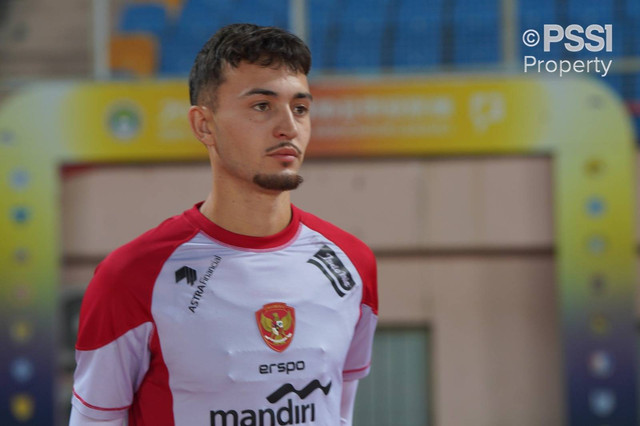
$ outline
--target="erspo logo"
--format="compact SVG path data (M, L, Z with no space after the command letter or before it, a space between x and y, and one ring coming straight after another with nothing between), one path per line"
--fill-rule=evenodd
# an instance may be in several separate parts
M557 24L544 24L542 37L536 29L526 29L522 35L522 41L525 46L531 48L543 43L543 51L548 54L558 43L568 52L577 53L585 50L592 53L613 52L613 24L590 24L586 28L575 23L564 27ZM539 59L532 55L525 55L524 60L524 72L540 72L557 73L561 76L568 73L596 73L604 77L608 74L612 61L601 59L596 56L592 59L580 59L572 61L567 59L558 60L554 59L547 60Z

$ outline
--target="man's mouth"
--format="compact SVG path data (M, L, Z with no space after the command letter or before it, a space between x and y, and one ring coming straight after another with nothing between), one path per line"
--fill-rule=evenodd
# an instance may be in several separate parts
M268 154L267 155L282 161L293 161L300 157L301 153L299 149L292 144L287 142L267 150Z

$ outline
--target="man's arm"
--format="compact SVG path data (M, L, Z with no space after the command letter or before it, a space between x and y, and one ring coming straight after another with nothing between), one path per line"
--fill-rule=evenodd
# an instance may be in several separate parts
M93 419L83 415L79 411L72 407L71 411L71 415L70 419L69 426L124 426L124 419L106 420L99 420Z
M351 381L344 381L343 385L340 412L340 426L351 426L352 424L353 411L358 383L358 380Z

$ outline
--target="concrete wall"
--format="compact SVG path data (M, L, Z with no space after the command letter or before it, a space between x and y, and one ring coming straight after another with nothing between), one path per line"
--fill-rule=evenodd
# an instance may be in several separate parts
M441 426L560 425L564 424L560 337L554 274L551 158L542 157L480 157L362 161L309 161L303 169L304 185L292 195L296 204L359 236L377 252L379 265L380 319L382 324L426 324L432 329L434 369L432 387L435 425ZM207 163L152 166L116 166L66 172L62 192L64 267L62 281L68 286L86 286L95 265L106 253L168 217L187 209L207 195L210 177Z
M35 78L55 78L88 77L92 72L92 0L3 0L1 13L4 18L0 24L0 80L27 80Z

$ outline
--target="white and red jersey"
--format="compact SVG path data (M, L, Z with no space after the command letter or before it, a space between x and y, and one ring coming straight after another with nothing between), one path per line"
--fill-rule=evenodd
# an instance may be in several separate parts
M377 284L375 259L369 248L355 237L314 216L292 206L292 221L283 231L268 237L250 237L229 232L203 217L198 206L172 218L110 254L97 269L83 300L77 345L73 405L81 414L98 419L124 418L128 411L129 425L229 426L246 425L339 425L342 381L363 378L369 371L372 341L377 319Z

